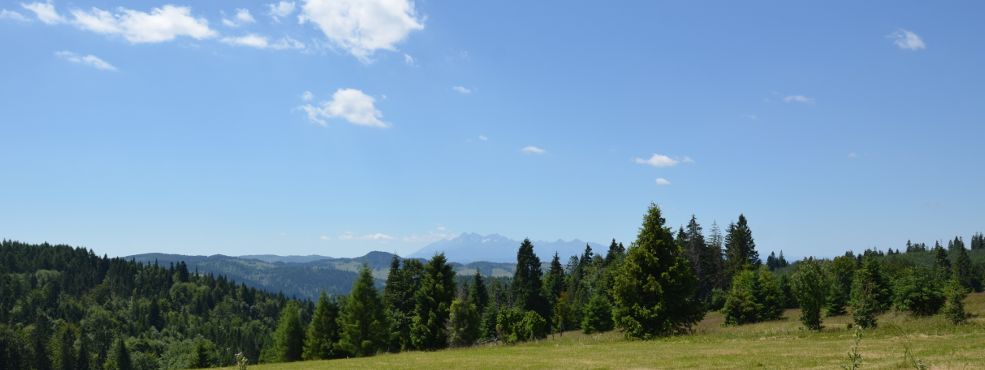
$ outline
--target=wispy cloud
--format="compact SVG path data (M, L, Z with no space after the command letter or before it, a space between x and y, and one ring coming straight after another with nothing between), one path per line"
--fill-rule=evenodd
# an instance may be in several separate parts
M546 150L542 148L535 146L529 145L531 146L526 146L522 148L521 147L521 152L525 154L539 155L547 153L546 152Z
M222 21L223 25L227 27L234 28L249 24L255 23L255 20L249 10L240 8L236 10L233 18L227 18L223 17Z
M783 97L783 102L787 103L815 104L815 99L804 95L788 95Z
M680 163L680 160L675 159L668 156L654 153L651 157L646 159L638 157L634 159L634 162L638 164L647 165L655 167L670 167L675 166Z
M21 3L22 8L33 12L38 19L42 22L49 25L54 24L63 23L65 20L57 11L53 3L49 2L44 3L40 2L26 3Z
M888 36L899 49L915 51L925 49L926 46L922 38L915 33L911 31L903 29L899 29Z
M79 28L93 32L104 34L120 36L132 43L156 43L170 41L178 37L188 37L196 39L205 39L214 37L219 34L211 29L206 19L192 16L190 7L186 7L170 5L165 5L159 8L154 8L149 12L120 8L114 13L97 8L92 8L87 11L78 9L72 10L73 22Z
M488 141L488 137L485 135L479 135L478 138L481 141Z
M109 63L93 55L82 55L69 51L59 51L54 54L59 58L74 63L79 64L106 71L115 71L118 69Z
M0 9L0 20L10 20L22 22L30 22L30 19L18 12L5 9Z
M268 13L275 22L279 22L281 18L287 17L294 13L296 6L295 2L291 1L278 1L280 2L268 4Z
M270 49L277 50L294 49L299 50L305 48L305 44L299 41L289 37L285 37L272 42L269 41L265 36L254 34L247 34L247 35L235 37L225 37L219 40L222 42L230 45L251 47L261 49Z
M660 186L664 186L671 185L671 183L670 181L666 179L661 177L662 178L657 178L655 181L656 185Z
M298 108L305 112L309 120L320 125L327 125L327 120L333 118L340 118L356 125L381 128L386 128L391 126L382 120L382 114L375 106L375 98L356 89L346 88L337 90L333 95L331 100L324 102L319 105L305 104Z
M458 93L465 95L471 94L472 90L468 88L461 86L454 86L453 85L452 90Z
M403 54L404 62L404 63L410 66L416 66L416 62L415 58L411 55L406 53Z
M371 62L373 54L379 50L396 50L395 45L407 38L410 33L425 28L418 16L411 0L304 0L299 18L300 23L311 23L318 27L330 42L351 54L364 63Z

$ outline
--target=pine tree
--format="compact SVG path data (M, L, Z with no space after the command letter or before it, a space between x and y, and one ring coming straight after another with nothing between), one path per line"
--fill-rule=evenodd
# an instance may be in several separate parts
M827 265L827 272L830 283L830 288L827 299L826 312L826 316L837 316L845 314L848 303L850 299L852 282L854 278L855 268L855 258L851 251L842 256L836 257Z
M763 266L757 272L758 285L759 289L756 296L757 301L761 304L761 309L758 320L762 321L776 320L781 318L783 313L783 294L778 280L773 273Z
M431 259L425 267L424 274L420 287L414 296L416 304L411 329L411 342L415 348L429 350L444 348L448 343L446 327L449 316L450 306L455 295L454 272L443 254L438 254Z
M557 302L561 295L565 290L566 275L563 267L560 262L559 255L555 253L550 265L544 284L549 305L553 307Z
M981 290L980 280L975 277L972 262L961 238L956 238L950 251L951 256L954 262L954 266L953 273L963 287L966 289L977 291Z
M730 289L723 305L723 309L725 325L741 325L760 321L760 316L763 311L763 306L758 297L760 294L759 280L756 272L746 269L738 272L732 280Z
M964 308L964 304L963 302L969 291L963 286L957 277L949 280L945 294L946 300L943 312L945 317L952 323L956 325L967 321L967 314Z
M850 308L854 324L864 329L873 328L877 326L877 320L876 316L883 311L882 305L879 301L880 289L883 289L873 277L878 275L868 269L876 265L863 266L855 271L851 291Z
M204 368L210 367L210 365L207 350L204 344L204 341L200 340L196 342L195 356L195 360L194 367L199 369Z
M625 253L625 249L621 243L617 243L615 239L613 239L610 245L607 253L605 257L605 266L609 266L614 262L624 257Z
M133 365L129 351L124 342L123 338L118 338L112 352L112 357L107 364L107 369L120 370L133 370Z
M549 303L543 295L542 284L542 276L541 261L534 253L532 244L529 239L525 239L518 250L517 257L517 264L512 283L512 290L516 306L526 310L534 311L545 318L550 317L550 310ZM591 253L590 247L587 246L587 254Z
M291 362L301 360L302 356L304 341L304 331L300 316L301 306L295 301L289 301L282 310L278 322L278 326L274 335L274 352L277 359L283 362Z
M448 324L448 339L451 346L456 347L472 346L480 336L480 317L475 305L470 302L456 299L452 301L450 308L450 314Z
M75 367L75 362L77 357L74 350L74 333L72 329L68 324L61 322L58 327L52 340L52 349L51 353L55 355L54 369L73 370Z
M694 294L697 288L697 282L682 248L674 243L670 230L664 226L665 222L658 207L651 203L640 230L635 244L629 248L625 259L616 275L613 286L614 303L613 314L616 325L622 329L627 336L639 338L650 338L689 331L691 327L703 317L701 305L694 301Z
M349 295L341 307L338 322L340 329L339 349L353 356L370 356L385 348L387 341L387 331L388 325L382 305L382 301L375 287L370 269L364 265Z
M729 225L725 239L725 248L727 271L729 277L734 276L737 272L747 268L759 266L760 262L758 254L755 248L755 243L746 219L744 215L740 214L738 222Z
M424 267L420 260L414 259L403 260L401 265L401 260L396 255L391 263L391 267L384 290L384 300L386 307L385 313L390 317L390 327L388 337L388 347L391 352L396 352L402 349L409 349L413 347L411 340L411 328L416 302L414 296L421 282L424 272Z
M484 312L489 303L489 294L486 285L482 276L477 269L473 279L473 283L469 287L469 302L473 303L480 315Z
M971 250L985 249L985 234L980 232L973 234L970 243Z
M934 267L935 273L939 279L945 280L950 278L951 274L951 264L948 258L948 255L944 248L941 246L939 241L937 241L934 248L935 258Z
M601 291L596 291L585 306L581 326L584 333L589 334L599 332L605 332L613 329L612 312L611 305L607 296Z
M792 279L793 288L802 309L800 320L808 330L820 331L821 327L821 310L824 306L828 292L827 279L821 267L820 263L812 258L809 258L800 264L798 270L793 274Z
M89 339L83 327L80 330L78 341L79 341L79 349L77 354L77 358L75 362L75 370L90 370L90 362Z
M335 346L339 339L339 330L337 322L339 314L339 306L323 291L320 296L306 332L302 357L306 360L328 359L336 356Z
M723 252L724 238L717 223L713 222L709 234L708 238L706 238L707 244L705 251L706 254L703 259L706 278L710 280L713 288L724 290L731 281L726 281L727 277L725 272L726 266Z

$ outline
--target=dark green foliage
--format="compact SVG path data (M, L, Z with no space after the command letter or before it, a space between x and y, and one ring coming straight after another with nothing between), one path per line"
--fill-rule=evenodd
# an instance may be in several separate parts
M934 267L935 274L937 278L942 279L949 279L952 273L951 270L951 264L947 253L943 247L937 242L933 250L935 258Z
M454 272L443 254L437 254L425 265L424 273L420 286L414 296L415 306L411 329L411 342L416 349L432 350L447 347L448 341L446 327L449 316L449 310L455 294Z
M812 258L808 259L800 263L797 270L792 277L792 287L801 308L801 315L800 319L804 326L810 330L819 331L821 328L821 310L824 306L829 289L828 285L827 278L822 269L820 263Z
M947 287L945 291L945 304L943 310L943 314L950 322L956 325L966 322L968 316L964 308L964 304L963 302L969 291L955 278L948 281Z
M971 238L970 243L971 250L985 249L985 234L980 232L976 232Z
M783 294L778 280L773 273L763 266L758 271L757 275L758 285L759 288L756 295L757 301L761 303L762 309L760 316L760 320L764 321L781 319L783 311Z
M388 349L392 352L396 352L402 349L410 349L414 347L411 341L411 328L416 304L415 295L424 275L424 267L420 260L412 259L402 260L402 268L400 258L395 256L391 262L391 267L384 290L384 300L386 307L386 312L390 319L390 332L388 336Z
M122 338L116 340L112 352L111 358L106 367L113 370L131 370L134 368L129 350L124 342Z
M760 321L760 314L762 311L762 304L758 302L756 295L759 289L757 275L753 270L742 270L733 278L730 291L726 297L723 307L724 319L726 325L739 325L756 322Z
M550 317L551 312L548 300L544 297L542 287L542 276L541 261L535 254L533 250L533 246L529 239L524 239L518 250L517 257L517 264L512 283L512 292L517 306L525 310L533 311L541 315L541 317Z
M651 338L689 331L691 327L703 317L702 305L694 300L697 282L682 248L675 243L669 229L664 226L665 222L658 207L651 203L636 241L630 248L614 279L612 290L614 296L613 315L616 324L627 336L639 338Z
M874 259L869 259L860 268L855 271L851 291L850 308L854 324L862 328L874 328L877 324L877 320L876 316L881 312L885 310L885 304L881 301L882 297L886 294L879 270L879 265Z
M683 248L698 282L696 297L699 302L706 302L710 300L712 291L718 284L720 278L722 262L721 250L715 246L707 243L702 233L702 228L693 214L686 229L679 232L678 239Z
M72 370L75 368L75 363L77 356L74 349L75 335L72 327L64 322L59 322L51 342L51 348L50 352L53 356L53 369Z
M565 291L566 275L557 253L555 253L550 265L544 284L548 301L551 306L555 305L564 291Z
M856 265L856 260L854 255L850 251L843 256L835 257L831 262L826 265L827 269L827 273L830 283L830 287L827 298L826 311L826 316L837 316L845 314L847 310L848 301L850 300L851 288L854 277Z
M274 352L275 356L278 361L289 362L302 360L302 356L304 341L304 330L300 315L301 307L295 302L290 302L284 307L278 320L277 330L274 334Z
M725 240L726 272L730 278L742 270L751 267L755 267L760 264L759 255L755 248L755 243L746 219L744 215L740 214L738 222L730 224L727 230Z
M954 276L964 288L974 291L982 291L982 286L980 276L976 276L971 260L962 240L957 237L952 243L950 250L951 258L953 261L953 272Z
M448 336L449 344L454 347L472 346L479 337L480 331L480 319L478 311L473 303L456 299L451 303L448 327Z
M783 300L783 308L795 308L800 307L798 303L791 284L789 274L782 274L779 278L779 284Z
M484 312L489 303L489 294L484 280L481 274L477 270L472 283L469 287L469 302L475 305L477 310L480 314Z
M587 334L609 331L613 329L614 324L612 320L612 311L609 299L603 292L596 292L592 297L584 308L584 312L581 327L582 331Z
M483 340L493 340L498 338L497 322L499 315L499 306L496 304L490 304L483 312L481 316L480 329L480 338Z
M927 316L937 314L944 303L944 294L939 282L930 270L923 268L914 268L905 271L903 275L896 279L893 289L894 296L893 301L895 308L901 311L908 311L917 316Z
M775 252L771 252L767 259L766 266L770 271L774 271L781 268L787 267L789 264L785 258L781 250L779 256L776 255Z
M207 350L205 345L203 341L198 341L196 345L195 352L195 357L194 368L206 368L211 366Z
M621 259L625 256L625 248L622 243L618 243L613 238L605 257L605 265L608 266L614 262Z
M339 349L345 353L354 356L370 356L375 354L386 347L388 337L387 333L388 323L385 316L381 299L373 283L371 272L368 267L363 266L350 294L345 300L341 307L338 321L340 329Z
M339 340L339 330L338 325L339 309L338 305L334 300L329 298L327 294L323 292L319 298L306 332L303 352L302 357L307 360L327 359L337 357L338 354L335 347Z

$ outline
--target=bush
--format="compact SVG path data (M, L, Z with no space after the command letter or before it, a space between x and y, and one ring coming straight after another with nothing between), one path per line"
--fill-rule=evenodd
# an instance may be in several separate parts
M723 311L726 325L740 325L759 321L760 313L762 310L762 305L757 301L756 296L759 289L756 273L750 270L743 270L733 278L732 287L724 303Z
M719 288L715 288L711 291L711 295L708 309L712 311L716 311L720 310L724 307L727 296L727 293L723 290Z
M548 330L547 321L534 311L524 311L516 306L499 312L496 326L498 338L505 343L511 344L523 341L527 341L546 337Z
M929 270L920 268L907 269L903 274L896 282L894 289L894 306L901 311L908 311L917 316L926 316L933 315L939 312L944 303L945 298L939 283L934 276Z
M607 297L603 294L594 294L585 307L581 327L584 333L589 334L597 332L605 332L613 329L613 323L611 310L611 306Z
M452 301L450 309L450 316L448 326L448 339L450 345L456 347L469 346L475 343L479 336L480 332L480 319L475 305L469 302L457 300Z
M949 283L946 292L946 301L943 312L945 317L952 323L957 325L963 323L967 320L967 314L964 308L963 301L968 292L957 279L952 279Z

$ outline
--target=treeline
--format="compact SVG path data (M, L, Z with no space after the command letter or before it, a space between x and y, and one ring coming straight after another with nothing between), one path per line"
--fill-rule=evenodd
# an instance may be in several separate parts
M286 307L307 307L299 311L306 317L310 316L311 302L299 302L234 283L222 276L202 275L189 271L184 263L161 266L98 256L88 249L46 244L34 245L7 240L0 242L0 369L153 369L207 367L233 364L235 353L240 353L255 364L264 357L274 359L272 335L279 313Z
M74 368L155 369L230 365L240 352L251 363L371 356L383 352L426 351L488 343L518 343L574 330L592 333L618 329L628 337L644 339L689 333L708 311L722 311L727 326L779 319L786 308L800 307L805 328L819 331L826 316L851 315L855 324L866 329L876 326L878 314L893 309L920 315L944 314L955 324L967 319L961 302L969 291L981 291L985 274L985 238L979 233L972 236L970 251L960 237L932 248L908 242L905 252L867 250L858 255L851 252L829 260L809 258L789 263L782 253L771 253L762 263L747 218L741 215L723 231L714 223L707 235L695 216L674 234L656 205L651 204L635 241L626 247L614 239L604 253L587 249L565 262L556 254L544 264L528 239L519 246L514 277L457 276L442 253L428 260L393 258L383 290L375 286L371 270L364 265L349 295L331 297L323 293L315 304L257 291L216 276L190 273L182 263L166 267L96 256L84 249L3 241L0 251L0 357L0 368Z

